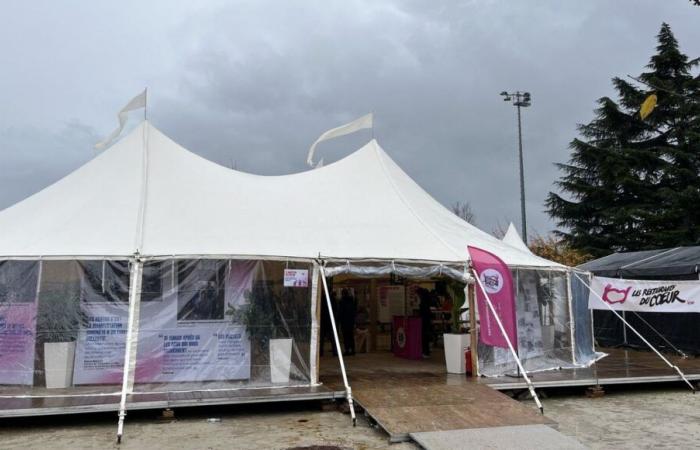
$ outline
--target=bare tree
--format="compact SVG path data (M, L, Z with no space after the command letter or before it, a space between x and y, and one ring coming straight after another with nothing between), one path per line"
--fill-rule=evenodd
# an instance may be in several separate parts
M475 220L475 214L472 209L470 203L466 201L464 202L457 201L451 205L451 211L456 215L467 222L473 224Z
M492 235L500 240L504 239L503 238L506 234L510 221L506 218L504 223L499 219L497 223L494 228L493 228L491 233Z

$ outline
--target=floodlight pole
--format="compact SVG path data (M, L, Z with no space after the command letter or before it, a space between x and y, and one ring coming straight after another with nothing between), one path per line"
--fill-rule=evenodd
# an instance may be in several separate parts
M512 101L513 105L517 107L518 131L518 144L519 166L520 190L521 216L521 236L526 245L528 240L526 217L525 194L524 169L522 139L522 130L521 107L527 107L531 106L531 97L529 92L523 92L517 91L514 93L508 93L507 91L503 91L500 95L504 96L504 101Z
M518 126L519 158L520 191L521 211L522 237L525 244L527 244L527 231L526 216L525 195L524 170L522 140L521 110L520 101L515 105L517 106Z

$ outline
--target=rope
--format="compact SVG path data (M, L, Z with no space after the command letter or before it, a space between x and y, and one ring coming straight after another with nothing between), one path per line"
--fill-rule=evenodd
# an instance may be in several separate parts
M650 324L644 319L636 312L632 311L636 317L642 321L645 324L660 337L671 347L683 357L683 359L688 359L688 355L687 355L682 351L674 346L671 342Z
M695 387L689 382L682 371L677 366L673 364L665 357L652 345L614 309L606 302L602 298L598 293L593 290L590 286L579 274L574 272L577 277L589 290L596 297L616 316L632 331L653 351L670 367L674 369L680 377L691 389L695 394L696 390Z

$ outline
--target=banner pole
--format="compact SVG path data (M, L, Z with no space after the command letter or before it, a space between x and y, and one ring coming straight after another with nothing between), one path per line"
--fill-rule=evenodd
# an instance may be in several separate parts
M696 391L695 387L689 382L682 371L677 366L673 364L666 358L650 343L633 327L615 310L605 301L602 298L598 293L594 291L588 283L587 283L576 273L576 275L579 279L589 290L597 298L616 316L622 321L624 325L630 329L634 333L653 351L670 367L676 371L681 378L691 389L694 395Z
M356 426L356 418L355 414L351 388L348 382L342 351L340 346L334 314L326 280L325 269L323 264L319 264L321 272L321 277L329 314L330 316L334 339L344 384L346 391L346 396L350 410L353 426Z
M528 376L516 352L494 307L482 283L478 274L475 269L473 269L476 281L491 311L495 318L499 328L504 337L520 371L528 386L529 391L532 395L533 399L540 410L541 414L544 414L543 407L535 391L534 386Z

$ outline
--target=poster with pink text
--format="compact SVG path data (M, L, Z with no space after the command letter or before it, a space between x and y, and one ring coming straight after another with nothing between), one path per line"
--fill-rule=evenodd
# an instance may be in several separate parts
M29 303L0 303L0 384L13 385L32 385L34 373L35 339L37 308L35 302Z

